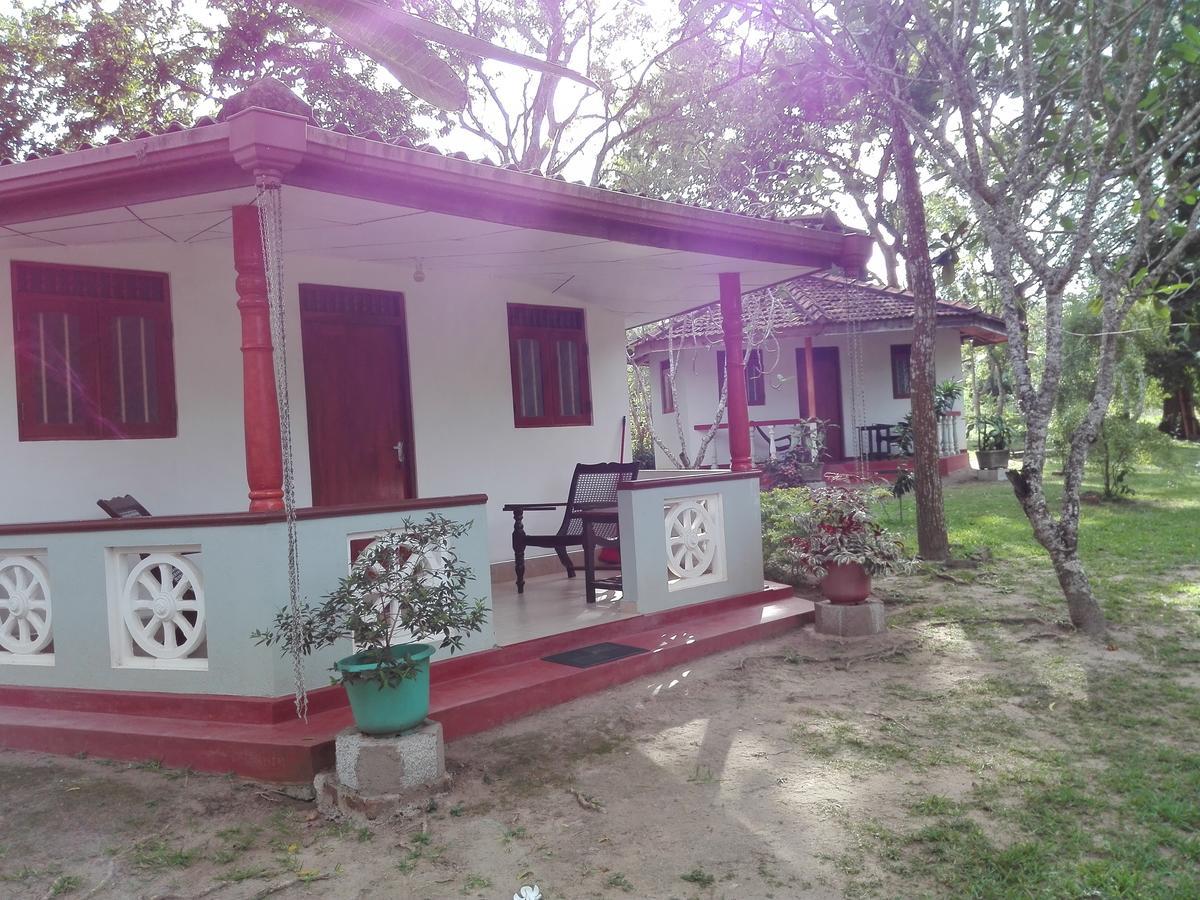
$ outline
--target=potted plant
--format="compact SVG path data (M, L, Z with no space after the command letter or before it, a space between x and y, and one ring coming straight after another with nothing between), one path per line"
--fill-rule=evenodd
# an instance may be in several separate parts
M872 508L890 493L880 485L852 485L846 478L838 478L818 487L810 487L808 509L795 518L796 532L790 539L790 553L796 566L820 580L821 593L831 602L849 604L862 602L870 595L872 575L907 569L908 561L900 538L882 527L875 519Z
M1007 468L1010 456L1009 448L1012 437L1011 427L999 413L980 417L976 422L968 426L968 432L975 430L977 437L976 459L980 469L1002 469Z
M406 519L400 528L380 535L356 557L346 578L318 605L305 604L297 613L286 607L277 613L273 629L252 634L261 645L279 644L285 654L306 655L350 640L357 651L333 663L346 691L357 728L367 734L396 734L421 724L429 710L429 659L439 647L459 651L466 636L481 629L486 619L485 601L468 599L466 587L475 575L455 554L454 543L472 527L432 513L418 523Z
M955 379L946 379L936 385L934 389L934 404L935 414L939 417L946 415L953 411L955 406L963 391L962 385Z
M773 460L769 460L762 465L764 489L795 487L821 479L825 454L827 421L810 417L793 426L788 450Z

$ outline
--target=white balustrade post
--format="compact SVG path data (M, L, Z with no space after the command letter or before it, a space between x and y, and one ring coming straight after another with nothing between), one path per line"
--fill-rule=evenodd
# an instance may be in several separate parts
M768 457L771 462L775 461L777 457L777 453L775 439L775 425L769 425L767 431L769 448L768 449Z

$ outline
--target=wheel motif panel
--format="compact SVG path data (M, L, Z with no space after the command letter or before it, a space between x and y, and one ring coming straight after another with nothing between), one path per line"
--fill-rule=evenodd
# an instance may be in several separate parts
M700 577L710 572L719 548L718 524L704 500L684 500L676 503L667 510L666 518L667 562L670 573L677 578L688 579Z
M406 545L400 545L398 549L407 549L409 553L400 564L399 574L401 578L415 577L420 584L431 587L436 585L444 576L446 565L446 556L444 551L439 549L430 549L420 553ZM377 579L389 576L391 567L377 561L368 568L368 572ZM398 615L398 600L391 600L385 608L380 607L380 614L390 619ZM395 642L415 641L421 637L404 632L394 636ZM373 542L361 552L370 553L377 544Z
M205 638L206 613L200 569L184 557L169 553L150 553L133 564L125 580L121 598L123 621L130 637L142 651L157 659L172 660L184 659L193 653Z
M42 562L32 556L12 556L0 559L0 649L15 654L37 654L46 649L52 641L51 602L48 573Z

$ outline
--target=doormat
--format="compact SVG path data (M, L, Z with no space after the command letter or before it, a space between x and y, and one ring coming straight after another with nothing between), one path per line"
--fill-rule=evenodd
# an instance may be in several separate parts
M585 668L635 655L650 652L644 648L609 642L603 642L541 658L545 661L580 668Z

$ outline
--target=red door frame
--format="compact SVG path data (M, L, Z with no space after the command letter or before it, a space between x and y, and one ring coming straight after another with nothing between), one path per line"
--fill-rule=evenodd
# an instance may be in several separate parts
M829 446L831 463L846 459L845 449L846 445L844 408L843 404L840 367L840 357L839 348L835 346L813 347L812 371L816 373L817 361L823 356L827 358L832 357L834 378L834 393L837 405L837 417L835 421L838 427L837 436L837 447ZM799 346L796 350L797 380L799 413L801 418L809 417L810 413L806 411L808 391L805 358L805 348ZM815 382L812 388L812 393L815 397L821 392Z
M300 295L302 347L306 345L306 325L310 322L332 322L395 328L397 361L400 379L399 388L402 437L405 449L403 466L410 500L418 496L410 366L408 350L405 299L401 292L356 288L333 285L303 283L299 285ZM306 408L309 425L310 481L314 506L323 505L318 503L317 472L311 467L313 412L311 394L306 387L321 373L310 370L310 359L307 352L304 356L304 370L306 389ZM350 293L359 298L366 298L368 303L339 302L338 294Z

